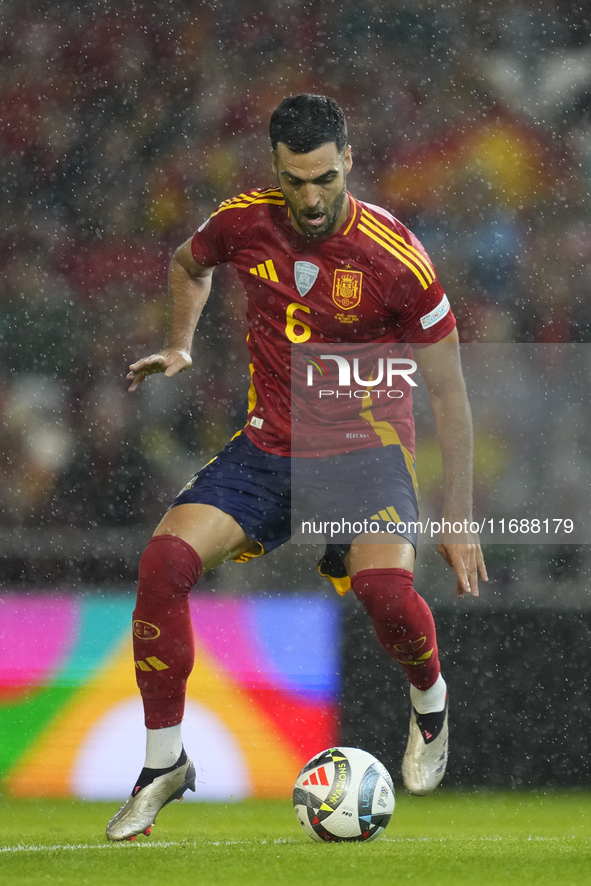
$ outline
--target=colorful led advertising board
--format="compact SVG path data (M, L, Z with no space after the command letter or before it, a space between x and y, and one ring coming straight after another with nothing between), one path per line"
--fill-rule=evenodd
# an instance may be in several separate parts
M197 768L197 794L188 793L187 799L212 800L290 796L297 773L310 756L338 742L337 707L339 695L339 610L337 602L320 596L195 596L191 604L197 658L189 683L183 731L185 745ZM132 655L130 630L133 596L7 593L0 596L0 788L13 797L75 797L89 799L119 799L127 795L142 765L145 732Z

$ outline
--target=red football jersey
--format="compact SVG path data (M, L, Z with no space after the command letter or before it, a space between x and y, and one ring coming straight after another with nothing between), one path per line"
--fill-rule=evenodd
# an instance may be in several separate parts
M247 291L251 382L248 421L244 432L261 449L281 455L316 456L399 443L414 457L414 426L410 385L401 385L402 399L382 398L372 387L364 400L346 400L326 395L321 402L299 403L297 443L292 444L292 347L311 357L307 364L317 366L317 358L325 350L338 353L334 346L406 343L426 345L439 341L451 332L456 324L447 299L424 248L409 230L383 209L356 200L349 194L351 211L347 223L334 235L319 241L299 234L292 226L283 194L278 188L254 190L224 202L198 230L192 240L192 252L196 262L207 267L231 261ZM365 369L357 375L363 379L373 378ZM410 347L397 354L412 357ZM304 392L304 368L299 367ZM337 373L336 360L329 365ZM321 381L328 388L327 375Z

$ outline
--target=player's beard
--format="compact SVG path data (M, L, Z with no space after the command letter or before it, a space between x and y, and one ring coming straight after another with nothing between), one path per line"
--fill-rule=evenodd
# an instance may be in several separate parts
M302 210L296 209L286 197L286 201L295 220L306 236L317 239L327 237L335 233L337 223L343 207L346 195L346 183L344 183L342 191L334 200L329 207L319 204L312 209ZM325 216L324 221L320 225L312 227L306 220L312 218L317 218Z

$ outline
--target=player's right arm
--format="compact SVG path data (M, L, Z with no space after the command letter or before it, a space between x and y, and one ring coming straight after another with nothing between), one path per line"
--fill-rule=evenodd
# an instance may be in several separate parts
M168 286L167 317L165 340L162 350L130 365L127 379L132 381L128 391L134 391L148 375L162 371L168 378L192 365L190 353L195 329L211 288L211 279L214 268L200 265L193 259L190 239L176 249L170 266Z

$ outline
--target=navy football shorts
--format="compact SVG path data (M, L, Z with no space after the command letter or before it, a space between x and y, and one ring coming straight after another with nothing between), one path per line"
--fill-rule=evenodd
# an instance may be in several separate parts
M407 462L401 446L395 445L319 458L291 458L262 451L245 435L239 434L215 457L196 473L169 507L190 503L210 504L233 516L249 538L258 543L261 549L255 556L269 552L298 534L307 542L327 541L326 552L319 566L320 573L331 579L339 592L344 593L350 586L343 560L352 540L372 528L378 542L393 534L405 537L416 549L418 510L418 499L413 466ZM246 554L236 559L244 562L254 554Z

